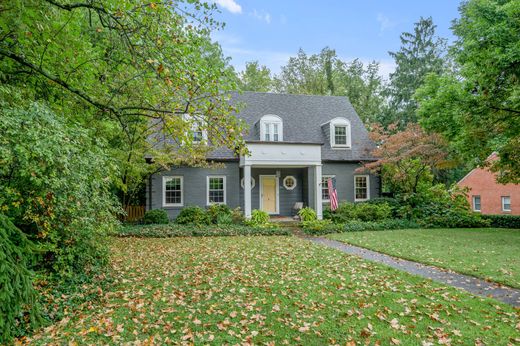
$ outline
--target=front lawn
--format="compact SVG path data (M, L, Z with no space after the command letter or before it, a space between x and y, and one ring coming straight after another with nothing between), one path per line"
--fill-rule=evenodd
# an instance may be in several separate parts
M485 229L430 229L396 230L369 232L354 232L330 235L331 238L395 256L453 270L458 272L499 282L514 287L520 288L520 230L483 228Z
M73 311L60 322L45 329L27 341L39 344L98 344L131 342L135 344L163 344L174 343L197 344L302 344L308 345L344 344L353 339L359 344L404 345L427 343L475 344L502 345L516 342L518 315L512 308L493 300L480 298L413 276L293 237L198 237L161 239L113 238L111 262L115 277L113 287L78 311Z

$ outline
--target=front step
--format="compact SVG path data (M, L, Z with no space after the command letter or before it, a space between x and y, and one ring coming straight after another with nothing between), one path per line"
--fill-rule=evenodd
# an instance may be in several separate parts
M273 216L271 217L270 218L270 222L286 227L299 227L300 223L301 222L290 217L277 216Z

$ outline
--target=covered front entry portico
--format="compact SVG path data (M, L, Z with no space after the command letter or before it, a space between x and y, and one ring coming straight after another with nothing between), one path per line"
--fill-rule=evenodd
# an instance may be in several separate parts
M321 149L321 144L313 143L248 142L249 156L240 157L240 163L243 186L242 193L244 213L247 218L251 218L251 209L258 209L263 210L273 215L285 215L289 216L292 208L296 202L303 202L304 206L309 206L316 210L319 219L322 219L322 205L321 182L322 178Z

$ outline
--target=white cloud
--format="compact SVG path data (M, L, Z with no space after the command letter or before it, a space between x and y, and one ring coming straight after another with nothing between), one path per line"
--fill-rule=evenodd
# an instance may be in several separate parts
M267 12L263 10L259 11L258 11L255 9L253 9L253 11L249 13L249 15L259 20L264 21L268 24L272 23L271 22L271 15Z
M393 21L382 13L378 13L377 18L377 22L379 23L380 27L380 33L384 33L383 32L394 28L397 24L395 21Z
M239 45L242 43L242 39L238 36L222 31L212 31L211 36L213 41L217 41L221 46L228 46L226 47Z
M242 12L242 8L240 4L239 4L234 0L215 0L216 3L220 6L232 13L237 14L243 13Z

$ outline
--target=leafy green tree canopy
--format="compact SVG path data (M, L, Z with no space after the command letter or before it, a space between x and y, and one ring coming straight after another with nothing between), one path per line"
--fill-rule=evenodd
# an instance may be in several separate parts
M209 32L222 26L210 16L217 7L198 0L153 2L145 0L94 0L84 1L44 0L14 0L1 5L0 14L0 70L3 83L25 83L36 89L42 98L49 100L59 99L63 111L78 111L77 103L94 108L97 116L114 119L126 130L132 131L128 123L138 122L137 118L153 119L161 124L157 129L180 143L191 143L186 133L194 120L209 132L215 145L226 145L232 148L243 145L240 134L241 128L230 112L225 91L235 89L233 72L222 57L219 47L211 43ZM191 122L179 116L190 113Z
M471 0L463 3L460 8L461 17L454 22L453 29L458 38L450 50L450 54L457 65L455 69L446 72L441 76L429 75L423 87L418 90L416 97L420 105L418 112L421 118L421 122L427 129L441 133L452 143L467 161L482 165L486 164L485 159L494 151L498 152L500 160L492 162L492 169L499 172L499 182L520 182L520 63L520 3L516 1L494 0Z
M386 93L389 99L389 103L384 116L379 121L384 125L397 124L400 129L404 129L409 122L417 122L417 114L416 116L417 103L413 98L415 91L423 83L425 76L429 73L440 73L445 63L445 40L437 37L435 34L435 26L431 17L425 19L421 17L419 21L415 23L413 32L405 32L400 35L401 45L400 51L394 52L389 52L390 56L395 60L396 68L394 72L390 74L390 80Z
M0 91L1 99L10 102L0 102L0 185L0 211L5 215L38 246L39 259L37 269L66 276L88 273L106 262L106 234L116 226L118 209L110 191L111 187L111 176L115 167L106 150L106 143L101 139L92 139L92 133L56 114L42 103L31 102L26 106L19 106L22 100L17 99L20 95L7 95L10 91L1 86Z
M245 70L239 73L239 84L240 90L246 91L263 92L267 92L272 91L273 84L273 80L271 75L271 71L265 65L260 65L258 61L252 61L250 62L246 62Z
M326 47L319 54L307 55L301 48L296 57L291 57L286 65L282 67L280 74L275 77L275 90L281 92L299 94L326 95L347 96L361 118L367 124L376 121L380 114L384 100L382 96L383 82L379 72L379 63L371 62L365 66L359 59L348 62L342 61L332 49Z

